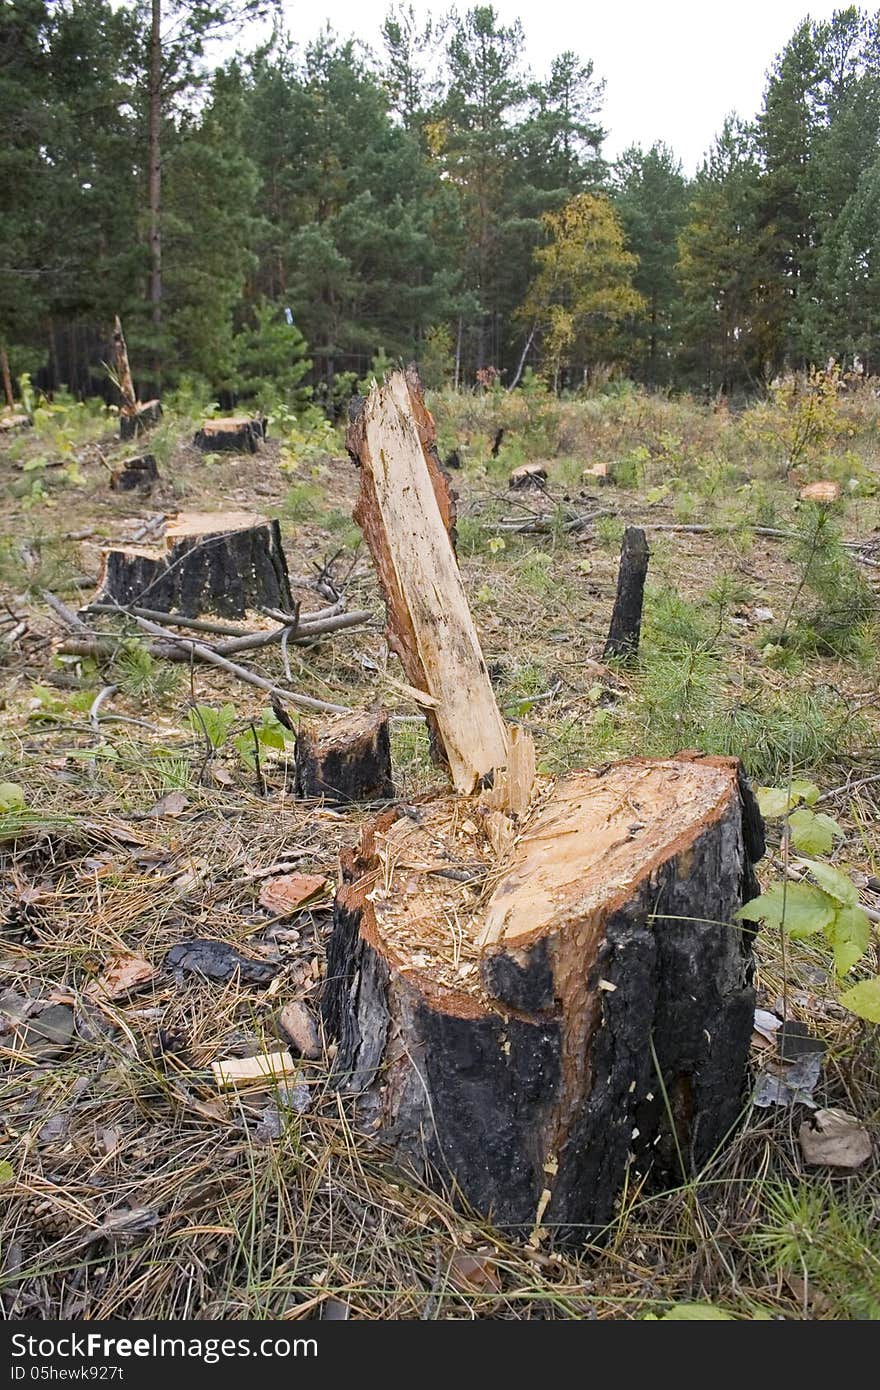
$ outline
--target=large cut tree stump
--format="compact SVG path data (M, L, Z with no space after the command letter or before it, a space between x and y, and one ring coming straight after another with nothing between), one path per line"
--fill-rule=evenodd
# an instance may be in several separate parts
M345 883L337 898L324 1010L329 1033L338 1039L337 1080L356 1095L360 1121L408 1162L506 1228L551 1227L559 1238L584 1238L610 1221L630 1163L677 1183L701 1165L735 1124L742 1105L754 1006L750 936L732 920L738 906L757 891L751 865L763 849L749 792L744 795L735 760L684 757L664 761L630 760L600 772L566 776L535 805L515 846L499 864L480 813L452 797L419 804L410 818L392 810L364 831L361 848L344 862Z
M239 417L231 417L206 420L194 437L195 446L205 452L225 452L256 453L265 435L265 423L261 418Z
M357 512L386 597L389 640L425 713L456 792L391 809L364 829L359 849L346 855L335 907L324 1007L328 1033L337 1040L336 1080L354 1095L359 1121L409 1165L497 1222L538 1238L543 1227L568 1240L595 1234L610 1220L631 1165L677 1184L706 1160L736 1121L743 1101L753 1014L751 937L734 919L738 907L758 890L751 864L763 851L760 817L735 760L687 754L664 760L635 759L553 780L536 778L535 748L526 729L507 729L496 705L454 555L452 500L436 461L433 424L413 373L398 373L372 391L349 431L349 448L362 470Z
M242 617L247 611L269 606L290 612L293 604L278 522L247 513L183 514L166 528L164 547L132 547L106 550L94 602L136 605L192 616L210 612L225 617Z
M318 727L300 726L295 741L295 794L302 798L322 798L343 804L387 800L394 796L387 711L379 711L337 716Z

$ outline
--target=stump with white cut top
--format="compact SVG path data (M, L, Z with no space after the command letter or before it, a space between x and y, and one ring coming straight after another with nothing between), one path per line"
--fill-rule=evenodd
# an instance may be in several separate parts
M110 548L103 553L102 569L94 602L136 605L192 616L209 612L224 617L243 617L246 612L265 606L291 611L293 604L278 521L247 513L183 513L167 525L163 544L152 547Z
M754 1005L751 935L734 918L740 905L758 892L752 865L764 850L760 817L737 760L683 753L669 759L633 759L556 779L538 775L529 734L506 726L497 709L458 573L451 537L453 509L433 455L433 425L413 374L396 373L357 414L349 444L362 470L358 513L387 596L389 637L432 725L436 758L448 767L454 790L389 810L364 827L359 845L343 857L343 883L337 895L323 1009L328 1033L337 1040L336 1083L353 1096L360 1125L392 1148L400 1162L494 1221L534 1241L595 1238L609 1222L630 1169L678 1184L712 1154L738 1120L743 1101Z

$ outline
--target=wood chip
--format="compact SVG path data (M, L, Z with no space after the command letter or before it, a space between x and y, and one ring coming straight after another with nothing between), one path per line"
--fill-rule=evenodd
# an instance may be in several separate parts
M502 1281L495 1261L491 1254L473 1255L457 1250L453 1255L449 1269L449 1281L459 1292L497 1295L501 1292Z
M306 904L326 895L329 885L327 878L319 875L297 874L293 873L266 880L262 886L259 897L260 905L266 908L276 916L283 917L290 916Z
M297 1074L298 1064L286 1050L244 1058L233 1058L212 1062L211 1067L216 1084L222 1089L285 1078Z
M120 999L153 980L157 974L157 970L146 959L135 956L118 956L111 958L102 974L88 983L84 992L87 998L95 1001Z

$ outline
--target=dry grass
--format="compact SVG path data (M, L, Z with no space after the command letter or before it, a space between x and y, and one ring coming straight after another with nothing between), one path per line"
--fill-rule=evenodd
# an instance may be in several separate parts
M6 1317L131 1318L315 1317L335 1301L360 1318L640 1318L681 1302L711 1301L739 1317L863 1317L880 1306L880 1272L868 1229L880 1196L876 1163L842 1179L805 1171L796 1138L801 1112L750 1110L730 1143L696 1179L672 1193L627 1192L604 1243L562 1253L528 1250L388 1167L384 1153L355 1133L322 1063L302 1063L300 1092L217 1095L210 1062L274 1046L273 1017L282 1002L319 999L329 915L315 910L279 924L258 903L260 874L277 862L335 876L338 848L352 842L362 815L293 801L283 754L265 763L266 797L229 741L210 760L186 716L190 703L235 704L241 730L264 712L258 694L203 667L179 670L171 685L149 668L101 707L97 733L88 712L100 688L121 675L53 655L61 632L37 595L46 584L73 602L95 573L102 540L127 536L159 509L251 506L281 515L291 572L305 575L331 558L353 606L380 609L372 572L346 527L355 485L347 461L307 458L285 475L274 446L255 459L206 462L178 439L184 428L172 420L163 444L163 491L146 504L109 492L106 467L121 451L109 434L72 444L80 479L47 488L48 501L21 492L18 465L48 448L45 439L16 440L0 470L10 495L1 577L11 632L22 614L28 630L4 650L5 708L0 779L22 786L28 807L4 842L0 994L73 1005L75 1032L54 1057L21 1047L21 1026L0 1036L0 1159L10 1165L2 1197L0 1300ZM784 616L802 577L785 542L758 538L745 522L787 529L800 523L795 491L741 423L690 404L627 395L578 403L486 396L437 403L442 445L463 445L460 558L502 707L533 730L545 771L728 736L760 776L785 775L790 762L829 790L880 772L876 638L846 657L764 652L760 606ZM781 1001L829 1044L816 1101L849 1109L877 1132L880 1067L876 1034L841 1011L822 951L762 940L758 984L765 1008ZM438 782L377 625L291 654L295 684L309 695L353 705L384 700L398 717L393 743L400 792L408 799ZM718 534L655 532L643 665L626 673L601 663L623 520L726 525ZM845 534L878 546L877 405L848 402L840 435L814 469L859 477L841 518ZM270 987L177 980L162 964L172 944L208 935L279 965ZM835 860L863 877L865 905L880 904L867 881L880 873L880 781L837 794L831 807L846 831ZM152 986L119 1002L96 1004L86 988L112 957L131 951L159 968ZM506 473L525 456L550 459L551 497L507 498ZM486 1255L493 1273L487 1288L460 1288L460 1252ZM499 523L531 510L550 519L547 535L514 535ZM149 816L153 803L174 788L189 802L178 817ZM619 481L606 489L580 475L594 461L618 465ZM580 534L565 529L566 518L600 508L614 515ZM280 679L279 654L267 648L253 665ZM509 431L498 461L488 451L498 426ZM690 683L672 680L691 652Z

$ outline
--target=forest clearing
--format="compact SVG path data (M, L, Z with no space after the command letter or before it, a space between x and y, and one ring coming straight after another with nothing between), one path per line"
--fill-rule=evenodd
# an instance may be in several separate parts
M350 32L282 0L0 0L0 1323L406 1321L876 1320L880 1306L880 13L824 5L783 35L771 6L750 35L748 15L637 0L625 26L596 6L565 12L566 51L554 49L558 0L521 0L529 31L505 1L431 14L424 2L327 7Z
M56 401L4 442L4 600L4 994L4 1305L10 1318L640 1317L705 1302L733 1317L872 1317L878 1309L876 1152L852 1171L809 1165L798 1136L813 1107L844 1111L877 1138L877 1031L840 1002L848 987L877 974L880 849L876 606L880 558L876 393L865 386L838 395L821 442L791 471L785 454L802 400L781 399L735 414L626 389L574 402L545 391L429 394L442 457L457 451L458 558L503 716L533 734L540 776L687 748L740 758L757 786L793 789L835 823L812 857L845 875L872 927L852 966L822 931L763 928L757 937L757 1017L802 1023L822 1064L783 1104L753 1106L693 1180L626 1188L603 1237L575 1248L511 1238L410 1179L360 1133L330 1079L320 1008L338 862L373 809L295 797L292 737L262 692L209 665L152 657L134 619L88 613L104 550L127 543L181 512L277 515L300 615L338 603L370 617L364 625L241 655L269 684L348 709L388 709L396 804L442 788L422 716L386 643L376 575L351 517L358 479L338 431L271 426L257 453L203 453L192 445L203 412L170 399L156 429L125 444L106 409ZM641 644L634 662L603 659L624 525L643 526L651 548ZM766 891L801 857L781 829L787 794L767 815L768 853L757 869ZM228 1091L219 1063L284 1055L283 1077ZM158 467L148 497L109 486L122 462L149 449ZM770 1027L752 1038L750 1078L785 1075ZM56 602L104 637L95 655L64 654L72 636ZM181 948L207 939L239 951L206 976ZM304 1003L308 1037L285 1052L282 1010ZM509 488L510 475L536 461L548 477L538 489ZM802 501L804 488L818 481L840 485L836 501Z

